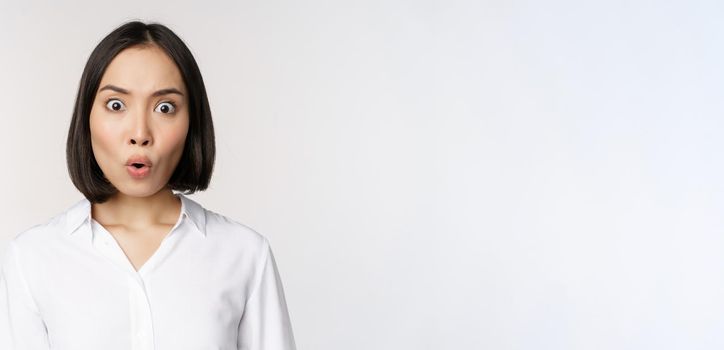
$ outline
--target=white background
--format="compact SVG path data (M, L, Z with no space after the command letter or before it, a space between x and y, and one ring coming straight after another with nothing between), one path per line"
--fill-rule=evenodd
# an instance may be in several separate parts
M718 349L724 347L723 161L724 5L717 1L304 1L223 2L129 1L101 4L95 0L65 3L9 2L0 3L0 102L3 199L0 203L2 252L14 235L57 214L82 197L69 180L65 160L65 141L81 73L89 54L101 38L126 20L161 21L177 33L191 47L204 77L216 127L218 157L210 190L191 196L206 207L252 227L270 239L282 278L299 350L496 349Z

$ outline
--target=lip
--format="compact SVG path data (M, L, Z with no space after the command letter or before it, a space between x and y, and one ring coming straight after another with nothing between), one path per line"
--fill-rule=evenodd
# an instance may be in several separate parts
M150 175L152 164L149 158L143 155L137 154L128 158L126 164L126 169L130 176L136 179L142 179ZM140 168L136 168L136 167L132 165L138 163L144 166Z
M152 163L149 158L143 155L133 155L127 159L126 166L131 166L135 163L139 163L143 164L148 167L152 167Z
M149 166L144 166L141 168L137 168L131 165L127 165L126 167L127 171L131 177L138 179L142 179L150 175L151 167Z

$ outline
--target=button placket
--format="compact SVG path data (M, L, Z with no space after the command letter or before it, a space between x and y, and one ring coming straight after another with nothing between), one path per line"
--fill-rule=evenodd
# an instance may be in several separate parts
M153 331L150 307L143 283L140 279L128 278L129 288L129 300L131 327L131 333L133 350L153 350Z
M117 266L132 275L137 274L134 268L120 246L109 232L99 224L97 222L93 222L93 246Z
M177 238L176 232L187 215L183 212L181 218L162 241L155 253L148 259L137 272L132 264L112 235L103 227L99 223L95 223L93 245L119 268L126 272L128 287L129 313L131 345L132 350L154 350L154 336L150 304L145 288L144 278L151 271L158 260L165 256Z
M179 227L186 218L186 213L182 213L180 220L176 223L162 240L156 250L140 268L136 273L144 279L148 273L154 269L159 260L164 259L168 252L176 243Z

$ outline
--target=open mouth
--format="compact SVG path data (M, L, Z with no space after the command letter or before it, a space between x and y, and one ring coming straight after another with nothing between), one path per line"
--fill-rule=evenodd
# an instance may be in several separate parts
M150 175L151 169L151 167L145 164L141 163L131 163L131 164L127 166L127 170L130 175L135 178L140 179L144 178Z

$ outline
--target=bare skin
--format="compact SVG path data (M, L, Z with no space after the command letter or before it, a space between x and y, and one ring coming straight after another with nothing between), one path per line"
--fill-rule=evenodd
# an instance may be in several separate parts
M160 213L161 217L146 217L146 215L135 211L148 206L145 201L150 201L150 199L139 199L132 197L117 195L107 202L100 204L93 204L91 216L107 230L116 240L137 272L143 265L156 251L164 238L170 231L177 221L181 208L180 200L174 196L170 190L162 190L153 196L158 198L153 201L158 202L156 211ZM133 208L131 213L121 213L124 208ZM143 219L121 219L120 217L132 218L137 217ZM138 206L132 203L141 201Z
M125 49L112 60L102 78L90 115L91 141L95 157L104 175L119 191L105 203L92 203L91 216L113 236L135 269L139 270L154 253L176 222L180 214L181 203L168 186L168 181L180 160L188 131L189 119L187 107L187 93L178 67L162 50L154 46L139 46ZM131 155L144 155L152 162L149 175L141 179L130 176L126 163Z

